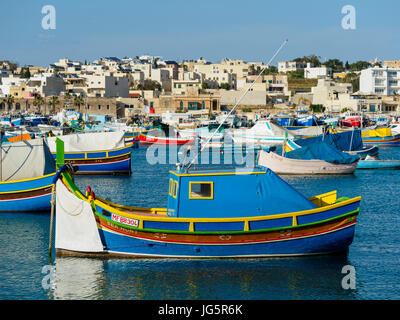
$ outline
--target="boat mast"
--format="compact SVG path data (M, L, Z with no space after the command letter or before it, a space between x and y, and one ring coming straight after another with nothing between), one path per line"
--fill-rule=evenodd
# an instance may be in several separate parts
M287 44L288 40L286 39L281 45L264 67L253 81L251 84L240 97L234 106L231 110L225 117L218 127L208 139L201 149L200 151L195 151L196 153L193 158L193 159L189 164L185 170L188 171L191 166L196 160L198 156L205 148L224 123L236 108L247 93L249 91L250 91L256 82L262 74L266 68L268 68L270 64L273 60L278 54L285 45Z

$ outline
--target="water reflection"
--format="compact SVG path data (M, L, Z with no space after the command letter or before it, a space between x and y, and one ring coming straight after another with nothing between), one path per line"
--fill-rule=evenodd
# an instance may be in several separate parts
M52 298L57 299L136 299L143 300L186 299L190 300L205 299L237 299L241 300L270 299L309 299L310 289L313 293L313 299L354 299L357 295L357 290L343 290L341 283L345 274L341 273L343 266L351 264L346 253L337 255L289 258L225 260L209 259L205 260L143 259L133 260L123 259L56 258L56 287Z
M97 259L81 258L57 257L54 264L55 268L55 289L49 293L51 293L50 298L55 299L71 300L82 299L104 299L104 286L105 282L104 261Z

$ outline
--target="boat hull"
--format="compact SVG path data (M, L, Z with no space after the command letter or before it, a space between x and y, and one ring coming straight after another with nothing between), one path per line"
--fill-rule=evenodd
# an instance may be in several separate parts
M141 144L151 144L172 145L177 145L192 144L194 143L194 139L176 138L162 137L158 137L142 134L139 135L139 140Z
M67 152L64 156L66 162L78 167L77 175L113 175L111 174L120 175L127 175L131 174L131 158L132 144L122 148L104 151L80 152ZM53 157L56 158L56 153L53 153Z
M400 160L360 160L357 165L357 169L400 169Z
M273 152L268 152L260 151L259 153L258 164L268 168L278 174L294 174L303 175L316 174L327 175L350 174L356 170L357 166L357 162L349 164L336 164L330 163L326 161L320 160L303 160L286 158L279 155Z
M336 192L309 198L316 204L317 208L304 211L274 215L237 218L174 218L166 215L166 209L148 209L124 207L99 199L84 196L72 184L70 178L63 176L63 181L57 181L56 222L56 251L58 255L110 255L126 257L169 258L238 258L284 256L296 256L322 254L327 254L346 250L353 241L356 220L359 210L360 197L341 201L336 199ZM73 212L64 211L69 207Z
M17 181L3 182L0 183L0 212L24 212L47 211L51 210L51 202L50 204L54 174L47 175L37 178Z
M363 137L362 140L363 144L369 146L373 145L384 146L400 146L400 133L399 135L383 137Z
M311 232L304 235L295 235L296 233L305 232L305 230L298 230L295 232L287 231L290 236L283 236L285 231L276 233L268 237L266 233L261 233L256 235L258 239L250 240L237 240L233 235L222 235L214 236L210 243L206 243L197 239L176 242L173 240L167 242L167 238L174 236L170 234L163 234L155 235L164 239L160 243L160 239L150 239L136 235L132 236L116 232L103 226L99 231L104 236L104 241L110 248L105 250L105 254L121 256L144 257L151 258L155 257L162 258L235 258L296 256L326 254L343 251L349 247L353 240L355 227L355 223L342 225L328 231L322 231L319 233ZM342 223L338 221L338 226Z

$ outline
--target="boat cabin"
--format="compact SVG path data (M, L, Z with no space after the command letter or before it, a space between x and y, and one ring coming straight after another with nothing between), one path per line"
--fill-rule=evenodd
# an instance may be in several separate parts
M221 218L270 215L312 209L316 206L268 168L259 166L254 168L249 168L214 170L194 170L189 173L170 170L167 215L173 217L196 218Z

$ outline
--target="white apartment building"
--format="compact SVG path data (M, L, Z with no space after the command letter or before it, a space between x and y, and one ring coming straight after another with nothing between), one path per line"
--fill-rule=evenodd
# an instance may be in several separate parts
M209 88L216 88L223 83L228 83L231 88L236 88L236 84L237 74L235 71L239 71L240 74L245 74L246 77L248 73L247 66L244 70L242 65L238 68L234 66L228 66L220 64L208 64L204 65L194 65L194 72L202 75L203 82L206 82Z
M331 68L327 68L326 66L316 67L312 67L310 63L307 63L307 67L305 68L304 69L304 78L309 79L324 79L332 76L332 72Z
M33 93L38 93L42 96L49 96L58 95L62 92L65 92L65 86L64 79L60 77L53 74L45 74L41 75L35 76L29 78L26 83L26 91Z
M166 69L163 69L160 68L156 69L152 69L151 76L151 80L154 81L155 81L161 84L161 88L165 91L171 91L171 84L170 71Z
M111 73L107 75L82 75L86 78L87 90L87 97L121 97L125 98L129 97L129 84L128 77L116 77Z
M173 95L185 95L189 89L193 88L200 89L201 87L201 81L200 79L196 79L178 80L172 79L172 88L171 90Z
M367 94L392 95L396 95L400 94L400 68L376 67L361 70L360 81L360 92Z
M306 68L307 67L307 63L303 62L289 61L285 61L281 62L278 62L278 72L286 73L287 72L297 71L297 70Z
M93 63L95 64L82 65L81 67L82 71L83 71L88 74L95 74L99 75L104 73L105 69L104 69L103 65Z
M21 85L27 81L28 80L21 78L8 77L4 78L0 78L0 97L5 97L10 94L10 88L13 87L17 87Z

